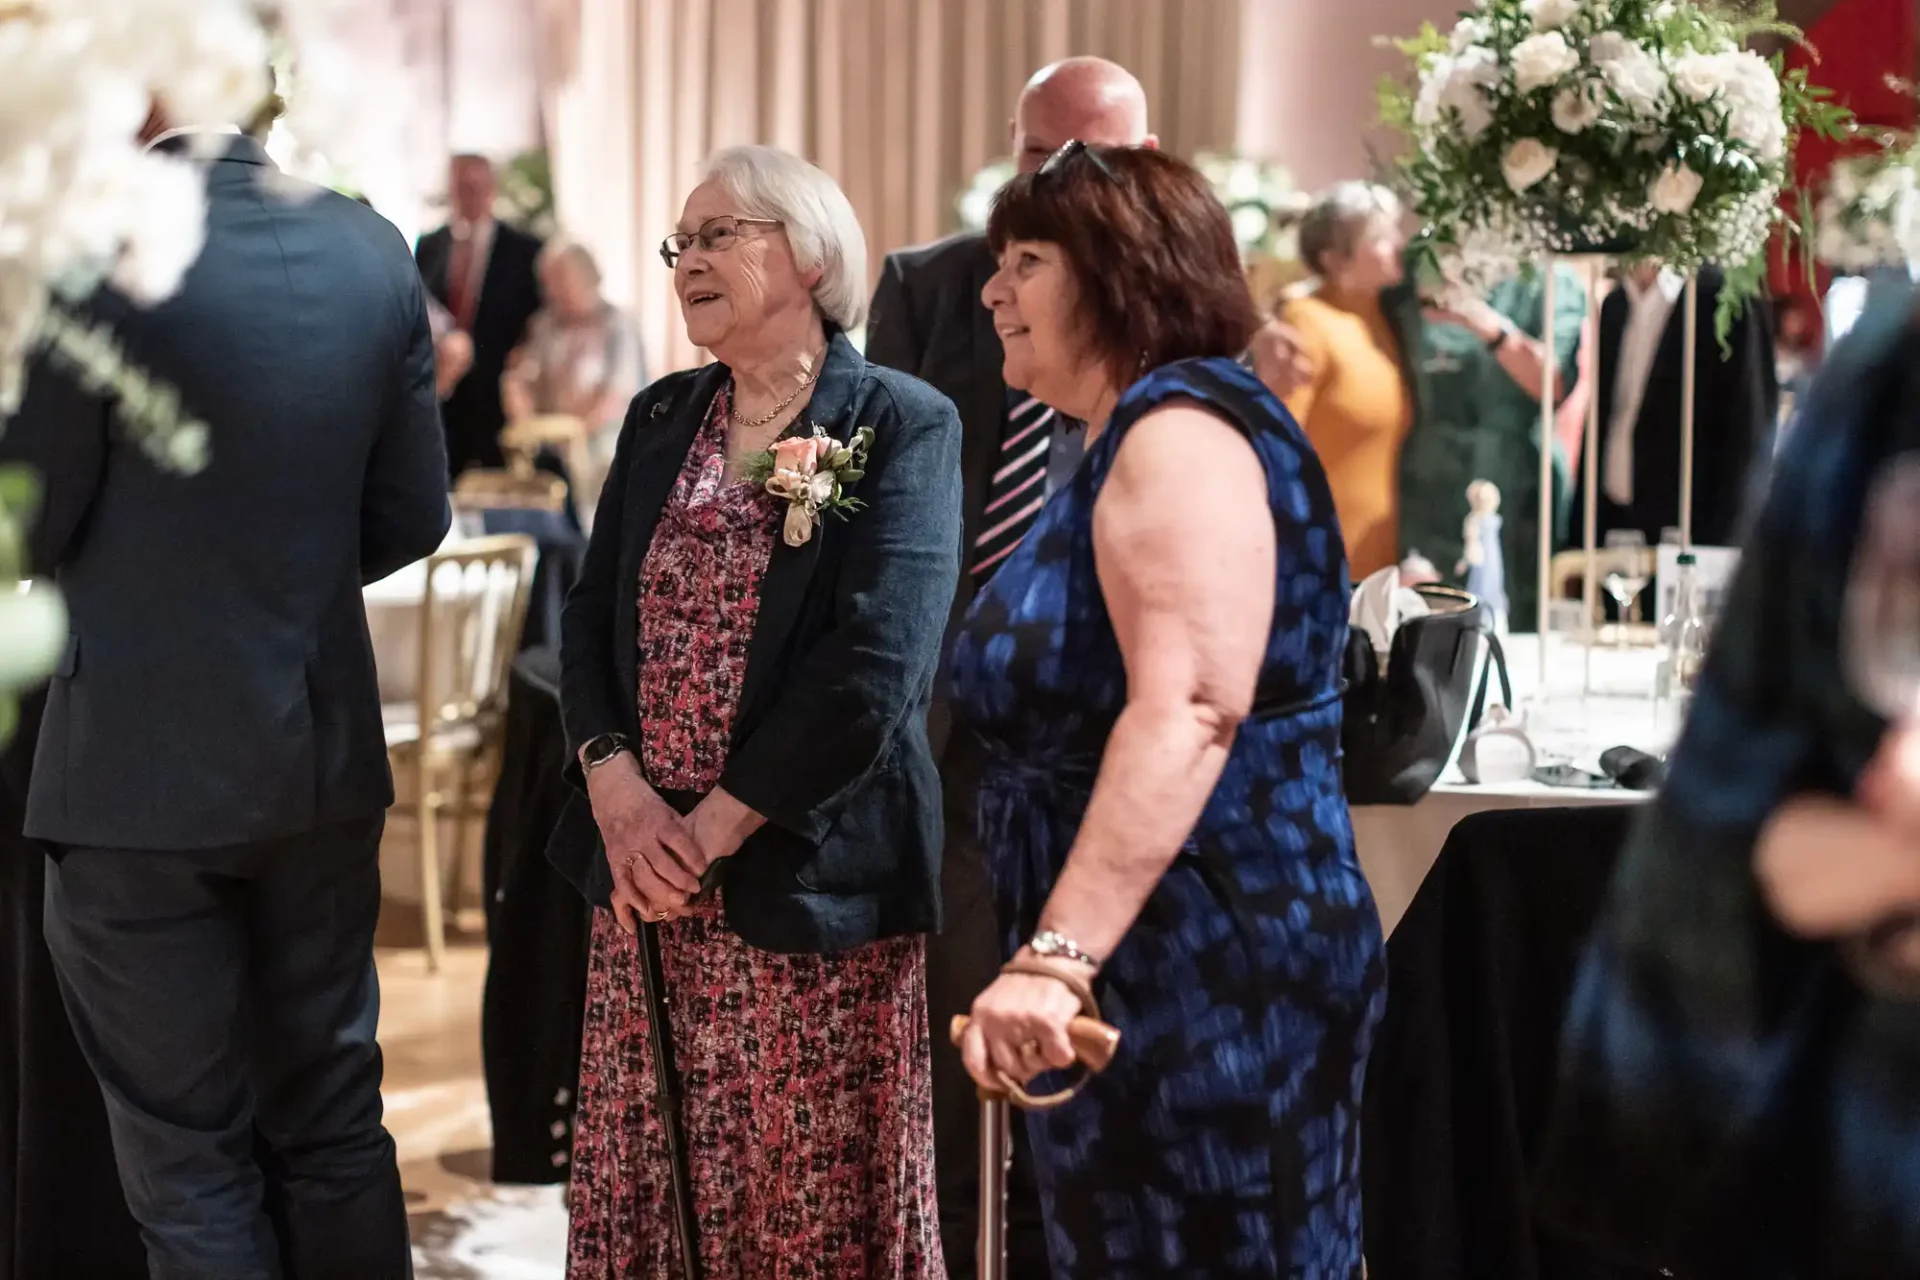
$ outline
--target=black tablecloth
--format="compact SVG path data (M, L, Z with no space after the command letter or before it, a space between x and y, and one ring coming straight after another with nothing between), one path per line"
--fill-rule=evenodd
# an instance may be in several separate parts
M554 1183L567 1178L589 940L590 909L545 858L545 847L569 790L562 774L566 749L558 702L559 661L556 648L528 650L514 663L500 778L488 820L485 842L485 894L490 952L482 1015L483 1062L494 1134L494 1180L505 1183Z
M24 709L18 733L0 761L0 945L0 1280L142 1280L147 1274L145 1255L116 1176L101 1093L79 1052L58 992L42 928L44 852L22 836L27 777L40 718L39 698Z
M1655 1274L1615 1265L1579 1244L1558 1238L1534 1222L1527 1182L1552 1100L1560 1030L1584 940L1598 912L1634 810L1629 805L1483 812L1458 823L1388 945L1389 1002L1370 1065L1364 1104L1363 1159L1367 1261L1371 1280L1641 1280Z

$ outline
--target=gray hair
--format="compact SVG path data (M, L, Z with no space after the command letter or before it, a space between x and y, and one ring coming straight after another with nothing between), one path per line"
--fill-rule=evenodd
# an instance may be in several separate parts
M603 276L597 261L591 252L583 243L566 236L556 236L543 244L536 261L536 270L542 272L552 263L565 259L572 261L586 273L597 288L603 282Z
M1316 274L1324 274L1328 254L1349 252L1375 216L1385 216L1397 220L1401 214L1401 203L1391 190L1374 183L1359 181L1337 183L1317 196L1301 221L1298 233L1300 257L1307 267Z
M717 181L738 203L741 215L783 222L797 264L803 271L818 268L822 274L811 294L825 319L843 329L856 329L865 317L867 298L867 247L864 232L850 201L832 178L821 169L789 151L766 145L741 145L720 150L704 165L703 181Z

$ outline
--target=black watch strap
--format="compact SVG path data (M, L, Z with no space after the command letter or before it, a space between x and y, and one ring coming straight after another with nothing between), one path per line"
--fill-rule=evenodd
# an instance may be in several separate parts
M629 749L629 744L625 736L618 733L606 733L589 740L580 751L580 761L583 772L590 773Z

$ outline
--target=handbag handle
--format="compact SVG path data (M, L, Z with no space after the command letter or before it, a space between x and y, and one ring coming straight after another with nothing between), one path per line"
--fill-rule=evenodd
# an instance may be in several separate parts
M1489 647L1487 670L1482 671L1466 726L1468 733L1478 727L1484 712L1491 675L1497 672L1500 684L1504 707L1513 710L1513 699L1510 675L1502 643L1497 633L1487 626L1481 632Z

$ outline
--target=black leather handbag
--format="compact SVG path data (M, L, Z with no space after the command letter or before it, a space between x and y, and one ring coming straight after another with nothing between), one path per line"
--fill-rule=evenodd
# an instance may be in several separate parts
M1486 701L1488 678L1497 673L1507 706L1513 698L1502 647L1492 630L1489 612L1473 594L1452 587L1425 585L1417 588L1432 612L1403 621L1393 635L1384 672L1366 631L1355 628L1349 635L1345 659L1346 683L1342 738L1346 795L1352 805L1413 805L1425 795L1446 766L1463 731L1478 722ZM1488 672L1477 685L1474 678L1482 637L1489 646Z

